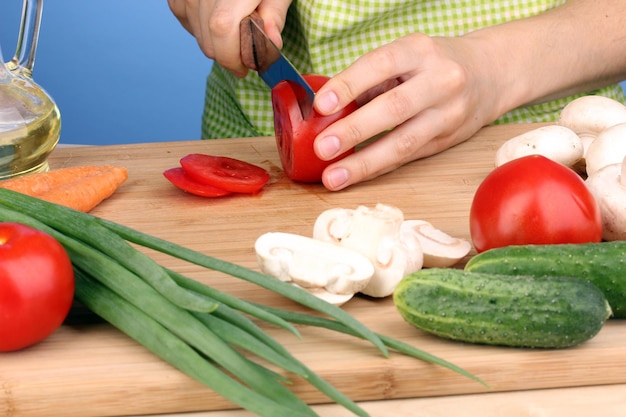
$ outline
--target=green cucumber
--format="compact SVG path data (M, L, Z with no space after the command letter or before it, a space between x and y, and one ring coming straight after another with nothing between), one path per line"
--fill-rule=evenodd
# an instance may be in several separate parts
M465 271L458 269L444 269L432 268L419 271L404 277L396 288L393 297L395 306L406 321L417 328L444 338L470 343L533 348L565 348L583 343L596 335L610 315L611 310L605 297L599 289L586 281L568 277L519 277Z
M511 246L489 250L481 253L472 258L466 265L465 270L469 271L513 275L550 276L567 276L581 278L592 283L602 291L607 299L612 310L614 318L626 318L626 242L622 241L580 244L534 245Z

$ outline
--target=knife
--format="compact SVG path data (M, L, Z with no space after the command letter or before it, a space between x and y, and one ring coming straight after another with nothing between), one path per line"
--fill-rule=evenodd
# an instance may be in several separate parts
M283 80L291 83L299 103L303 118L307 117L311 110L315 94L312 88L302 76L271 40L263 30L263 21L257 12L254 12L241 21L240 26L241 57L244 64L247 68L257 71L262 80L271 88Z

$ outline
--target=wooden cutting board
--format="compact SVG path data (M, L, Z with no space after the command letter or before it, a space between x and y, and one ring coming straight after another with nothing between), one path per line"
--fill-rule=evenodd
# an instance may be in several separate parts
M129 168L129 179L114 196L95 209L94 214L229 261L256 269L253 243L264 232L279 231L311 235L314 219L324 210L335 207L354 208L359 205L392 204L402 209L407 219L425 219L449 234L469 239L468 214L474 190L492 168L495 151L504 140L537 126L516 125L486 128L469 141L439 155L410 164L380 178L339 192L329 192L319 185L296 185L283 176L273 138L263 138L86 147L57 148L50 161L53 168L85 164L117 164ZM393 353L387 359L365 342L320 329L301 327L302 340L272 327L266 329L302 361L356 401L463 394L626 383L626 328L623 321L611 320L595 338L579 347L563 350L536 350L478 346L442 340L421 332L404 323L389 299L377 300L357 297L343 307L375 331L400 339L465 368L490 384L490 389L446 369ZM42 343L24 351L0 355L0 417L73 417L139 415L234 408L231 404L162 361L108 324L67 324ZM227 155L261 165L272 174L271 183L260 195L205 199L179 192L162 177L163 170L177 165L180 157L193 152ZM148 252L158 261L189 276L246 299L287 308L298 308L289 301L236 279L175 261L165 256ZM294 390L312 404L328 401L302 381L294 380Z

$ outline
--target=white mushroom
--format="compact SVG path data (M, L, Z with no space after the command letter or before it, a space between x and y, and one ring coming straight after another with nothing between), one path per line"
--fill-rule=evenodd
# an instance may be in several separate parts
M374 209L363 206L359 206L356 210L332 209L321 214L315 222L313 238L335 243L342 247L352 249L366 256L374 266L375 272L368 284L361 292L372 297L385 297L392 294L400 280L406 275L422 268L423 258L418 239L412 238L401 240L400 229L403 219L403 213L397 208L379 203Z
M453 237L436 228L429 222L422 220L406 220L402 223L401 230L402 239L407 239L408 236L413 236L419 240L423 253L423 266L430 268L443 268L452 266L457 263L469 253L472 247L469 241L462 239Z
M294 283L293 285L304 289L319 298L333 305L340 306L344 304L354 297L355 293L343 294L336 294L329 291L323 288L304 288Z
M585 153L589 146L598 135L601 132L612 126L626 122L626 107L621 102L602 96L590 95L578 98L572 101L563 108L560 114L558 124L569 128L579 135L583 142Z
M549 125L540 127L529 131L508 140L500 147L496 153L495 162L496 167L515 159L529 155L539 154L569 167L573 167L577 163L583 158L583 144L581 138L572 130L566 127L557 125Z
M313 237L320 240L327 241L337 244L341 243L341 240L347 233L350 224L354 215L355 209L337 208L333 208L324 211L318 216L314 225L313 233Z
M361 291L368 284L374 273L374 268L371 262L363 255L355 251L326 242L290 233L272 232L260 236L255 243L255 249L259 266L264 273L283 281L295 284L328 301L336 304L347 301L356 293ZM332 297L338 294L345 297Z
M585 183L592 194L598 203L602 219L603 239L608 241L621 240L626 240L626 157L620 163L608 165L596 171L586 179Z
M586 169L587 175L591 175L605 166L617 163L621 163L626 154L626 123L621 123L608 128L600 133L588 148L586 158Z

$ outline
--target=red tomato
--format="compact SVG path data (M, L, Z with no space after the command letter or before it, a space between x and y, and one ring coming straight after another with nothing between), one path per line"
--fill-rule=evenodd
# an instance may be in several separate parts
M22 224L5 222L0 224L0 351L12 351L24 348L39 342L54 332L62 323L68 314L73 301L74 291L74 276L70 258L62 245L48 234Z
M323 161L316 156L313 145L315 137L326 127L356 110L357 106L355 102L338 112L328 116L322 116L313 109L305 120L303 118L296 94L290 82L284 81L275 86L272 90L272 101L273 105L275 134L282 166L287 177L295 181L308 182L320 182L323 170L332 163L354 152L354 148L330 161ZM305 75L305 78L315 92L330 78L319 75Z
M182 190L191 194L204 197L218 197L231 194L229 191L196 181L189 177L181 167L174 167L163 172L164 177L170 181L173 185Z
M543 156L533 155L514 160L495 169L485 178L476 191L470 211L470 231L472 240L477 251L481 252L491 248L513 245L600 242L602 234L602 224L598 205L580 177L572 170Z
M189 154L181 159L180 163L186 174L196 181L231 192L242 193L256 193L269 181L270 175L265 169L243 161L223 156L216 156L201 154Z

